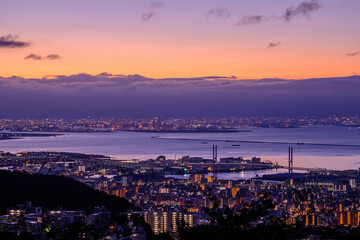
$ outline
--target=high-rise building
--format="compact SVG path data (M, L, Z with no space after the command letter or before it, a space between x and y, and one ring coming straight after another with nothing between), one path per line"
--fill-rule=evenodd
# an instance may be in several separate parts
M176 232L177 230L177 222L182 220L191 227L195 227L197 219L195 214L188 214L177 212L134 212L132 213L128 213L128 217L131 217L132 214L138 214L144 217L145 222L149 224L152 228L153 232L156 234L170 232Z

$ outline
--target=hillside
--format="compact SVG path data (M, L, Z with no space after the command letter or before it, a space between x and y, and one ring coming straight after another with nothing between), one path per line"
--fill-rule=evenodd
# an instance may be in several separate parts
M130 204L126 199L107 195L106 193L95 190L84 184L70 178L62 176L57 176L53 175L49 176L36 174L31 174L20 172L0 171L0 214L5 214L7 209L14 207L27 201L31 201L34 206L41 206L46 210L53 209L57 209L60 207L64 210L82 210L89 211L93 210L95 206L105 206L108 211L125 211L130 208Z

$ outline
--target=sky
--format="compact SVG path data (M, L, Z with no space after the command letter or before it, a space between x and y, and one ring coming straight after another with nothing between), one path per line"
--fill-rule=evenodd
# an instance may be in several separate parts
M198 115L209 116L261 114L265 115L344 114L360 114L354 103L360 99L354 91L360 89L356 75L350 82L347 77L360 74L360 17L358 13L360 1L356 0L255 0L163 0L158 1L136 0L64 0L60 1L38 0L0 0L0 97L1 117L29 117L102 115L111 116L142 116L161 113L180 116ZM317 89L310 88L317 81L323 82ZM247 80L252 80L250 89ZM268 88L264 89L264 80ZM347 88L343 87L343 80Z

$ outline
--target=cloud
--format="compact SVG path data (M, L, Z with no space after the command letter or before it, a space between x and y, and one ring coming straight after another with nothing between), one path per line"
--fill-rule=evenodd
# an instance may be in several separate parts
M32 53L28 55L23 59L28 60L42 60L43 59L42 56L35 54Z
M307 2L305 1L300 3L299 5L295 7L288 7L285 13L282 17L286 23L297 17L302 16L310 16L311 13L321 8L321 6L318 2L317 0L312 0Z
M360 52L354 52L346 54L347 57L354 57L360 55Z
M286 22L290 22L293 19L300 16L305 16L309 17L312 12L316 11L322 7L317 0L313 0L309 1L304 1L295 7L291 7L287 8L285 13L283 16L279 17L270 16L256 15L249 15L245 16L236 23L236 25L241 26L252 25L261 23L271 19L283 19L285 23ZM277 46L272 46L275 47Z
M65 76L61 75L41 78L24 78L18 77L0 78L1 90L0 99L1 117L31 118L36 117L64 117L73 118L86 116L105 117L145 117L161 113L165 116L174 117L187 117L191 116L200 117L244 116L289 115L295 116L308 115L325 116L335 114L339 115L360 114L358 106L360 99L358 92L360 88L360 76L332 78L305 79L297 80L273 78L256 80L222 76L212 76L189 78L149 78L139 75L115 75L108 73L93 75L83 73L74 75Z
M0 36L0 48L21 48L30 46L30 43L28 42L20 41L16 40L18 39L18 36L10 34L4 36Z
M150 3L152 8L161 8L164 4L164 3L159 1L155 1Z
M236 23L236 25L240 26L251 25L257 24L262 22L266 21L267 18L265 16L259 15L249 15L245 16Z
M215 17L219 18L224 19L230 18L231 14L229 10L227 8L223 8L217 7L218 8L213 8L206 13L205 16L208 18Z
M107 87L112 90L124 90L131 88L141 90L163 92L164 89L170 89L182 91L206 91L210 90L215 91L219 90L238 91L256 90L259 91L285 91L283 90L300 91L306 90L313 91L322 91L326 89L333 91L337 91L343 89L353 90L354 84L360 87L360 78L345 77L341 78L325 78L311 79L293 80L274 78L269 78L257 80L249 79L240 79L236 77L214 76L187 78L148 78L137 74L131 75L115 75L108 73L101 73L97 75L91 75L84 73L80 74L65 76L61 75L27 79L25 78L0 78L0 80L6 81L10 84L14 84L19 87L24 86L38 89L43 88L51 88L55 87L57 90L66 89L80 89L84 87L91 88L95 90L99 87Z
M50 54L44 57L40 55L32 53L28 55L23 59L28 60L54 60L61 59L61 56L58 54Z
M277 42L273 43L269 43L268 45L268 49L269 48L279 47L281 43L282 42Z
M141 20L144 21L148 21L155 17L155 12L150 12L146 13L143 13L141 17Z
M50 54L46 56L46 59L51 60L61 59L61 56L58 54Z

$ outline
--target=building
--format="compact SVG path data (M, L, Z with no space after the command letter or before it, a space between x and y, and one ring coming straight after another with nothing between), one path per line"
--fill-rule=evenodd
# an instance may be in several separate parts
M177 230L177 222L182 220L191 227L192 227L196 226L197 218L195 214L189 214L177 212L133 212L127 214L128 218L131 218L132 215L140 215L144 217L145 222L149 224L155 234L170 232L176 232Z

